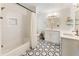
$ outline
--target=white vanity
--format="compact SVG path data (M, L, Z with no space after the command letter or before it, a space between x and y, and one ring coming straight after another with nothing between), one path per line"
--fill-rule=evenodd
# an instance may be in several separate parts
M52 42L59 45L61 40L59 39L61 39L60 36L60 31L53 30L47 29L49 30L45 30L45 40L49 42Z
M76 36L75 33L71 33L63 32L63 33L60 31L56 30L52 30L48 29L49 30L45 30L45 40L51 42L58 44L60 44L61 48L61 52L62 56L76 56L74 55L78 56L77 55L79 56L79 51L78 53L79 47L79 36Z
M62 53L63 56L79 56L79 51L78 53L79 47L79 36L75 36L74 34L69 34L65 33L61 35L61 41Z

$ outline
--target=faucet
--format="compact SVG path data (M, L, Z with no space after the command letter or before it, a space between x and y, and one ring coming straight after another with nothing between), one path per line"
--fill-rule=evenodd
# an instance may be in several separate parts
M78 28L76 31L76 34L74 35L79 36L78 32Z
M78 36L79 36L79 33L78 29L74 31L71 32L75 32L75 35Z

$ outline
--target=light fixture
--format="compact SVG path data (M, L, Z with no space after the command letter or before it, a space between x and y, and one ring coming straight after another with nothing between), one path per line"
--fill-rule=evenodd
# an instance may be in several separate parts
M58 13L54 12L56 13L53 13L54 16L58 16Z
M53 13L49 13L48 16L58 16L60 14L56 12Z

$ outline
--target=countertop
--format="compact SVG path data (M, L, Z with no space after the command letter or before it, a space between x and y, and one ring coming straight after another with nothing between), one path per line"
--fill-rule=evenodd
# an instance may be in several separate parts
M73 34L61 34L61 38L71 39L78 40L79 40L79 36L77 36Z

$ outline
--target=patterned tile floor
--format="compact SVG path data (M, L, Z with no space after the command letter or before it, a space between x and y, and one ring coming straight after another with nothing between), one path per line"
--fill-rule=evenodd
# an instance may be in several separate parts
M36 48L32 50L26 51L25 54L21 55L24 56L61 56L61 53L60 46L50 42L48 42L44 40L38 40L39 42Z

